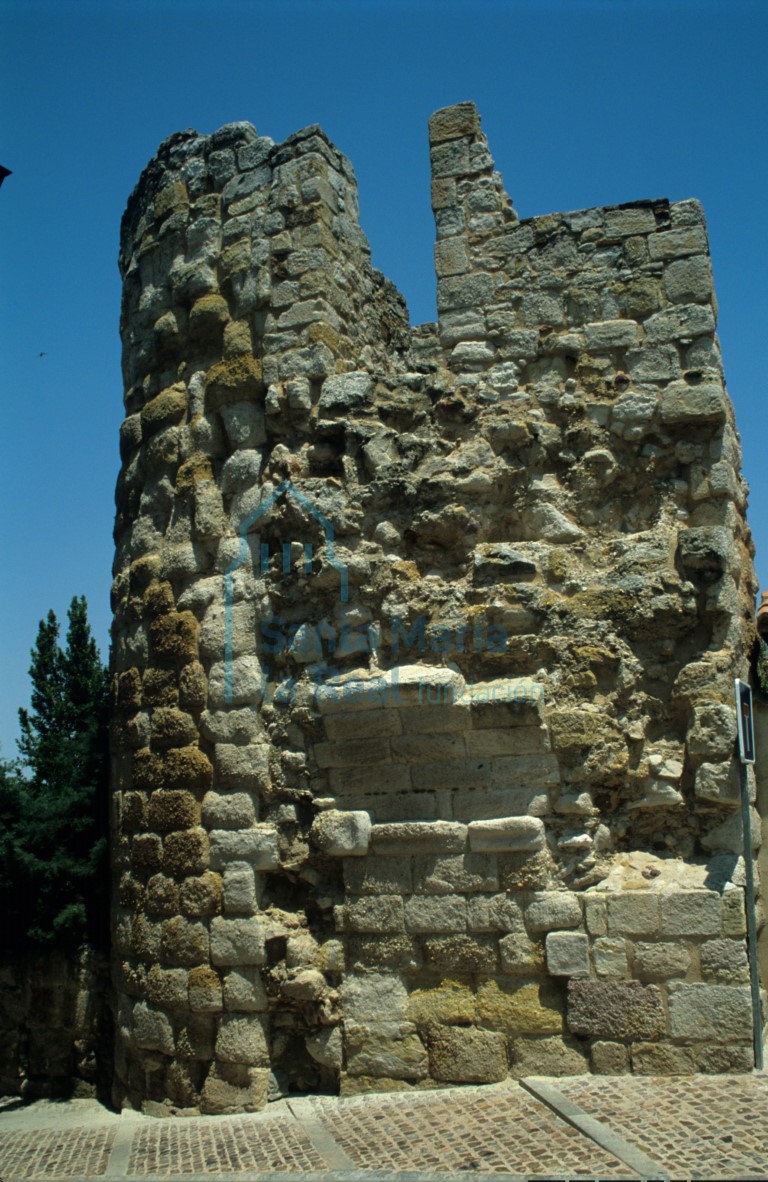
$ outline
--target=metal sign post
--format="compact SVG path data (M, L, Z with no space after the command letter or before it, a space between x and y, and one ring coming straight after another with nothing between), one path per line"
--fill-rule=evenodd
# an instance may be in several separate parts
M751 835L751 823L748 774L748 765L754 764L755 758L752 695L750 686L736 677L734 684L735 691L740 769L741 807L743 838L743 850L746 878L746 911L753 1025L754 1058L756 1070L762 1070L764 1065L763 1054L761 1006L757 954L757 938L755 912L755 885Z

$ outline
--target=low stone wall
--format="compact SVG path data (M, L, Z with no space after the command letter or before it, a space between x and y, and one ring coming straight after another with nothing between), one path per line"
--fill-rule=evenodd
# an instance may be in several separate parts
M317 695L328 741L315 745L316 762L327 769L329 794L310 835L320 850L343 861L345 904L334 909L341 961L351 967L341 987L342 1036L337 1043L342 1092L414 1086L426 1081L490 1082L525 1073L749 1071L753 1064L744 900L739 858L723 854L697 866L643 852L617 858L612 872L596 886L579 892L552 889L552 850L579 858L605 841L599 817L583 818L579 834L567 809L557 818L559 773L546 722L542 687L530 682L498 681L468 688L454 671L414 667L327 687ZM515 814L497 816L504 806Z
M113 1037L110 1003L110 973L108 959L86 946L69 956L59 952L25 953L0 962L0 1095L19 1095L27 1099L43 1097L109 1098L111 1088Z

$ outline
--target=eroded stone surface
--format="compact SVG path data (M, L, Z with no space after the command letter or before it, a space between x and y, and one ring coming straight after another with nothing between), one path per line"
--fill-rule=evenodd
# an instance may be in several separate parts
M348 1089L499 1080L510 1071L646 1071L726 1062L724 1040L743 1017L743 888L735 867L740 838L733 747L732 677L746 673L754 583L738 439L723 382L704 218L698 203L661 200L519 220L494 166L472 103L437 111L430 122L438 323L412 326L398 290L370 265L351 165L315 125L277 144L246 124L170 137L142 174L122 222L124 408L117 501L114 601L116 950L120 958L116 1099L222 1112L264 1104L268 1084L291 1091Z

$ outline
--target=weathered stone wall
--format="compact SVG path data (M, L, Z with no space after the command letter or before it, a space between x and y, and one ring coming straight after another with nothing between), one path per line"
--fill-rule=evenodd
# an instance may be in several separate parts
M746 1070L751 1062L732 679L747 672L755 588L738 441L721 369L705 224L699 203L655 201L519 220L505 194L471 103L440 111L430 120L439 322L411 329L400 293L370 266L350 164L314 126L276 145L245 124L171 137L144 172L123 220L125 418L117 498L114 644L115 966L118 1001L117 1099L213 1112L256 1107L283 1091L423 1086L502 1079L509 1071Z
M109 958L86 946L70 954L50 951L17 954L0 962L0 1096L20 1095L28 1100L44 1097L109 1098L111 1087L113 1040Z

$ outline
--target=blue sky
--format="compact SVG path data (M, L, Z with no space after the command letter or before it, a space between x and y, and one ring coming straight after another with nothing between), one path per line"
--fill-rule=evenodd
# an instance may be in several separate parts
M521 217L656 196L701 198L707 215L720 313L719 329L729 387L743 441L760 582L768 587L768 470L761 352L768 323L768 270L766 130L768 5L762 0L443 0L218 0L217 4L183 0L0 0L1 164L13 170L0 192L0 348L4 429L0 433L0 535L4 562L0 586L0 741L5 758L15 755L18 707L29 703L28 658L40 618L52 607L62 620L72 596L85 593L96 637L107 658L114 487L118 469L118 428L122 419L117 254L120 217L141 170L165 136L189 126L207 134L228 121L247 119L276 140L317 121L353 163L359 182L362 225L371 243L374 262L403 290L414 323L435 318L426 126L432 110L468 98L477 102L496 162Z

